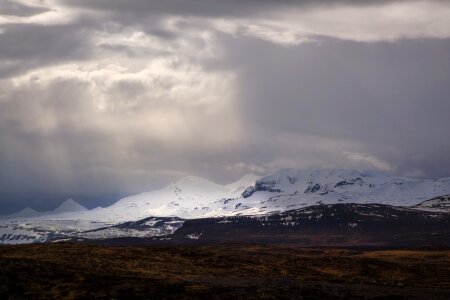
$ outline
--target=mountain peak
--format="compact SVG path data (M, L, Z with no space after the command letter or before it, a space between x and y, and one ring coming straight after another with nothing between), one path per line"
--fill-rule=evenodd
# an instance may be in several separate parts
M262 177L253 173L248 173L241 177L242 178L237 181L237 182L250 181L255 181L260 178Z
M179 188L184 189L182 188L192 189L190 188L200 189L204 188L205 189L223 189L223 186L222 186L207 179L201 177L191 175L183 177L174 183L172 184Z
M240 192L244 191L247 187L252 186L254 185L257 180L261 178L261 176L259 176L253 173L250 173L245 175L238 180L227 185L225 185L226 188L233 192L233 191Z
M35 217L41 214L41 213L29 207L27 207L23 209L16 213L6 216L8 218L16 218L31 217Z
M208 183L214 183L209 180L204 178L192 175L189 175L185 176L176 181L176 184L191 184Z
M76 212L82 211L86 211L89 209L87 209L74 200L69 198L59 205L56 209L52 211L52 215L54 213Z

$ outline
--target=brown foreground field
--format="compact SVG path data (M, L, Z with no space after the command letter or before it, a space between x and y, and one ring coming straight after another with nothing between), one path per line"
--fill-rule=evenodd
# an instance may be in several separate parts
M34 245L0 247L0 299L193 299L360 299L450 299L450 250L367 250L311 249L288 247L239 245L190 246L101 246L70 244L42 244Z

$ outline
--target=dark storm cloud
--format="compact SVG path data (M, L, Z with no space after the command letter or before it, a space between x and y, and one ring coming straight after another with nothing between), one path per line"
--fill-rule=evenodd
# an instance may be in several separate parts
M76 60L83 59L88 57L92 49L88 46L90 42L89 38L83 30L87 26L83 24L55 25L51 26L31 24L15 24L3 26L4 33L0 35L0 63L0 77L9 77L36 68L69 60Z
M227 39L225 43L230 50L229 64L240 69L241 98L247 100L242 102L242 112L249 121L279 133L290 132L341 140L351 140L364 145L370 152L403 169L415 164L430 177L448 176L450 162L450 141L449 137L450 119L446 116L450 110L450 59L443 59L450 49L450 40L416 40L399 43L386 43L368 44L330 40L320 43L309 43L297 48L278 48L274 45L254 39ZM246 60L245 64L237 63Z
M282 167L315 167L374 168L394 173L430 177L450 176L450 139L448 134L450 105L449 14L448 1L331 1L207 0L173 1L65 0L40 3L46 8L36 8L14 1L1 2L0 11L16 17L0 18L0 198L0 213L28 205L43 209L54 208L58 201L72 196L90 208L120 196L153 189L186 174L194 174L223 182L234 179L248 172L264 173Z
M36 25L27 25L11 25L4 28L5 32L0 35L0 42L2 46L0 49L0 59L5 60L29 60L34 58L37 60L50 60L56 57L60 57L64 55L67 57L76 57L78 51L86 45L87 40L83 37L79 27L71 25L52 26Z
M354 5L358 6L379 5L387 3L404 2L403 0L367 0L363 1L357 0L229 0L225 1L219 0L192 0L188 1L182 0L174 0L170 1L164 0L132 0L128 1L114 0L64 0L64 3L76 7L81 7L105 11L116 12L120 14L126 13L130 13L134 15L157 14L182 15L209 16L213 17L224 16L238 17L255 15L262 11L290 7L313 7L343 5ZM437 3L442 0L436 0Z

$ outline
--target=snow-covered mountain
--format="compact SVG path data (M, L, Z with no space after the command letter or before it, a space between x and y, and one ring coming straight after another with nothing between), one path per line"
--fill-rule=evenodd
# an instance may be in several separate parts
M243 191L248 187L254 185L257 180L261 178L261 176L256 175L252 173L251 173L244 176L240 179L237 181L230 184L224 186L234 195L238 194L242 194Z
M352 170L304 170L284 169L259 179L254 175L248 175L234 183L223 186L214 183L205 179L190 176L182 179L160 190L141 194L125 198L107 208L94 210L84 215L84 218L109 222L116 220L135 220L146 217L153 216L165 217L172 216L183 218L213 217L231 215L249 215L283 211L320 204L349 203L358 203L365 204L376 203L400 206L413 206L425 200L441 195L450 193L450 178L435 180L424 180L393 176L378 172L360 172Z
M16 244L21 243L43 242L57 238L84 236L100 236L107 234L118 236L128 234L135 235L139 231L139 235L165 232L165 227L159 227L145 233L141 230L124 231L118 227L105 228L125 222L138 221L150 217L180 216L192 218L210 213L214 215L219 212L218 208L221 204L220 199L231 197L239 197L247 186L254 184L257 176L249 175L228 186L223 186L202 178L190 176L185 177L159 190L144 193L124 198L120 200L110 207L93 209L89 211L79 206L74 200L66 201L53 211L49 212L33 214L30 209L30 214L14 215L0 223L0 243ZM168 223L168 229L174 227Z
M394 176L374 171L362 172L351 170L306 170L284 169L258 180L255 185L248 188L243 192L242 197L233 202L238 204L242 207L248 207L241 212L261 213L275 211L282 211L319 204L350 203L357 203L366 204L375 203L399 206L412 206L434 197L450 193L450 177L436 180L425 180Z
M89 220L99 222L114 223L138 220L149 217L177 217L187 219L192 218L250 214L262 214L293 209L320 204L349 203L358 203L365 204L376 203L400 206L413 206L431 198L443 195L450 194L450 178L434 180L425 180L394 176L374 171L362 172L351 170L310 170L284 169L261 178L253 174L247 175L235 182L227 185L220 185L203 178L192 176L185 177L161 189L127 197L106 208L98 208L88 211L72 200L68 200L50 214L38 217L56 220Z
M20 211L16 213L6 216L6 218L11 219L15 219L32 218L45 216L52 215L56 215L68 213L76 213L85 211L89 210L72 199L67 199L56 208L50 211L42 211L44 212L37 211L29 207L27 207Z
M124 198L120 200L111 206L104 208L97 208L82 214L76 214L76 217L85 220L93 220L105 222L113 222L136 221L150 216L167 217L173 216L183 218L192 218L208 216L213 216L231 213L223 208L223 203L231 200L240 198L245 189L255 183L257 178L255 175L246 175L241 179L234 183L223 186L202 178L193 176L187 176L159 190L144 193Z
M36 217L42 214L42 212L39 212L29 207L27 207L23 209L16 213L6 216L8 218L29 218Z
M162 218L167 217L176 217L182 219L190 219L225 216L259 215L285 211L323 204L353 203L364 204L386 204L396 206L416 206L415 209L429 210L429 206L418 204L438 196L450 194L450 178L434 180L423 180L389 175L377 172L362 172L351 170L303 170L285 169L261 178L253 174L247 175L235 182L227 185L220 185L205 179L193 176L185 177L161 189L123 198L109 207L87 210L72 200L68 200L52 212L44 215L33 216L33 211L28 210L12 219L0 223L0 241L18 242L43 241L47 240L52 236L75 236L90 230L102 235L112 230L94 231L100 228L116 225L125 222L134 222L152 217ZM114 228L115 235L124 235L121 229ZM160 232L160 229L152 231Z
M52 214L56 214L72 212L77 212L88 211L88 209L81 205L79 203L72 199L68 199L62 203L55 209L50 213Z
M450 195L443 195L441 196L435 197L429 200L424 201L413 207L413 208L421 210L434 211L446 212L450 212Z

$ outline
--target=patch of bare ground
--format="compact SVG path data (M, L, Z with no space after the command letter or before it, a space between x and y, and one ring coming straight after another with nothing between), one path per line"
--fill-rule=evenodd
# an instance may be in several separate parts
M450 250L370 250L316 249L253 245L175 246L100 246L73 244L39 244L41 245L0 246L0 299L194 299L392 299L450 299Z

